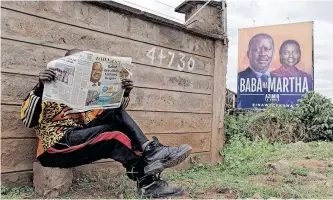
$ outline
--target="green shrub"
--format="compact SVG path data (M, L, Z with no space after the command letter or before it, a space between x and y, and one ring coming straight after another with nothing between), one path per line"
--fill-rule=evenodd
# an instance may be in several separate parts
M259 137L264 138L268 138L271 142L282 141L288 143L295 142L304 139L304 130L303 126L301 122L298 118L294 117L292 111L286 109L281 107L269 107L263 112L257 114L253 116L250 120L247 131L247 135L251 138Z
M227 143L232 136L246 136L249 138L253 139L257 137L268 138L270 142L282 141L288 143L299 141L303 141L307 142L311 141L322 140L333 141L333 104L331 100L315 92L309 92L300 100L298 105L292 109L289 110L281 107L268 107L265 111L257 113L248 113L244 115L236 116L225 116L225 130Z
M306 134L303 140L305 141L324 140L333 141L333 104L331 100L318 93L313 92L309 92L301 99L296 107L292 109L293 115L301 121L305 128L305 132Z
M252 114L247 114L243 115L239 115L237 116L229 115L225 117L224 125L226 137L226 141L228 142L231 138L233 136L238 135L243 136L247 135L247 131L249 123L252 117Z

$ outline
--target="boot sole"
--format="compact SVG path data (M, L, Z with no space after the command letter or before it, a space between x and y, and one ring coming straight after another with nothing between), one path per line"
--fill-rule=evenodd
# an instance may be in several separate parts
M138 193L137 194L142 197L151 198L161 198L175 196L182 196L184 194L185 190L183 189L175 193L166 194L158 195L146 195Z
M163 162L160 160L157 161L149 165L144 168L144 171L146 175L152 175L156 174L161 173L164 169L173 167L179 164L185 160L190 154L192 150L191 146L190 148L186 149L183 151L177 154L173 159Z

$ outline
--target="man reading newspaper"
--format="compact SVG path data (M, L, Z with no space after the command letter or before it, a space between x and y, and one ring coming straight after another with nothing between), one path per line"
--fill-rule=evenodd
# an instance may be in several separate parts
M24 125L30 128L34 128L39 139L37 153L37 157L40 163L46 167L53 167L68 168L87 164L101 159L110 158L120 162L126 169L128 177L133 180L137 181L138 193L143 196L154 197L161 197L183 195L183 188L171 187L165 181L160 179L160 174L165 168L169 168L174 166L185 160L192 150L191 146L184 144L177 147L167 147L159 143L156 137L150 142L135 122L124 109L127 107L130 97L130 93L133 87L133 82L130 78L122 80L122 86L125 90L123 100L120 108L110 109L95 109L82 112L74 112L71 108L66 105L42 99L44 85L55 80L56 74L51 68L40 72L38 83L29 94L22 105L21 115ZM65 56L74 55L82 50L74 49L67 52ZM95 74L96 80L99 74Z

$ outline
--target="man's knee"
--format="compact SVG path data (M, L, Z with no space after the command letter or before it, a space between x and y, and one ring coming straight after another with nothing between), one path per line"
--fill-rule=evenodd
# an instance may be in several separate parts
M125 109L121 107L117 108L109 109L106 109L102 112L105 114L109 114L114 115L119 114L126 113Z
M120 107L115 109L114 110L114 114L118 116L129 116L127 112L124 108Z

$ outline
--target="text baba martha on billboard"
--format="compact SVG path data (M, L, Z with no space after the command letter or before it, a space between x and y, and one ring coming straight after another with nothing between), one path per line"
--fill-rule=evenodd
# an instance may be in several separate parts
M271 104L288 108L294 107L299 99L308 91L313 90L313 22L304 22L300 23L296 23L259 27L239 29L238 66L237 108L257 108L261 109L266 107Z

